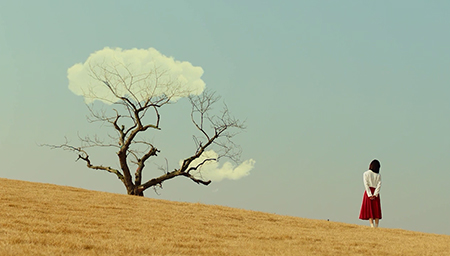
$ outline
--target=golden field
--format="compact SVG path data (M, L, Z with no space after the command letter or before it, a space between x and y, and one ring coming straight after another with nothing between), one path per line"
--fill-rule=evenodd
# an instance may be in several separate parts
M450 236L383 228L374 229L364 226L285 216L212 205L185 203L128 196L54 185L4 179L0 179L0 205L1 209L0 228L0 255L245 255L450 255Z

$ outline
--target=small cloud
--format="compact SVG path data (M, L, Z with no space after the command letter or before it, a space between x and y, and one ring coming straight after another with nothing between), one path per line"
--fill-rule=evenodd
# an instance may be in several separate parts
M163 95L177 95L171 99L176 100L181 97L185 97L191 94L198 95L202 93L205 87L205 82L200 78L203 74L203 69L188 62L184 61L178 61L171 57L168 57L162 54L154 48L144 49L135 49L124 50L120 48L112 48L106 47L103 49L95 52L90 55L84 63L77 63L68 69L69 88L74 94L84 96L86 103L90 103L95 100L99 100L109 104L119 101L111 92L96 76L102 80L109 79L112 86L114 86L120 96L132 96L140 102L150 97L155 97Z
M198 177L202 177L203 179L217 182L226 179L233 180L237 180L249 175L255 164L255 160L249 159L236 166L229 162L224 162L221 167L218 161L209 161L207 162L193 174ZM191 166L195 166L202 162L204 159L211 158L217 158L218 154L212 150L204 152L200 157L191 163ZM182 162L180 161L180 167Z

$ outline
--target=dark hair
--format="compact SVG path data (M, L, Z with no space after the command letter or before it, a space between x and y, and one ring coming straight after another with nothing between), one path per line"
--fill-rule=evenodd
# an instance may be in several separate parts
M381 166L380 162L376 159L375 159L370 163L369 168L369 169L376 173L379 173L379 170Z

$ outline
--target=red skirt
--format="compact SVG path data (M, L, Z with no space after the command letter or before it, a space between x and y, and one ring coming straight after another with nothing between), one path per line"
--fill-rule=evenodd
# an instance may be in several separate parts
M374 200L370 200L368 196L366 191L365 190L363 197L362 204L360 212L359 219L366 220L370 219L368 218L376 219L376 218L380 219L382 218L381 209L380 195L377 196ZM371 187L370 187L370 189L373 195L375 188Z

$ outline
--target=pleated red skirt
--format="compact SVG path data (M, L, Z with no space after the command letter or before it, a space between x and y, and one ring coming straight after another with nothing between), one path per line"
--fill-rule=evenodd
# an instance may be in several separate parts
M366 220L370 219L368 218L376 219L376 218L380 219L382 218L381 209L380 195L377 196L374 200L370 200L368 196L366 191L365 190L363 197L362 204L360 212L359 219ZM375 188L371 187L370 187L370 189L373 195Z

